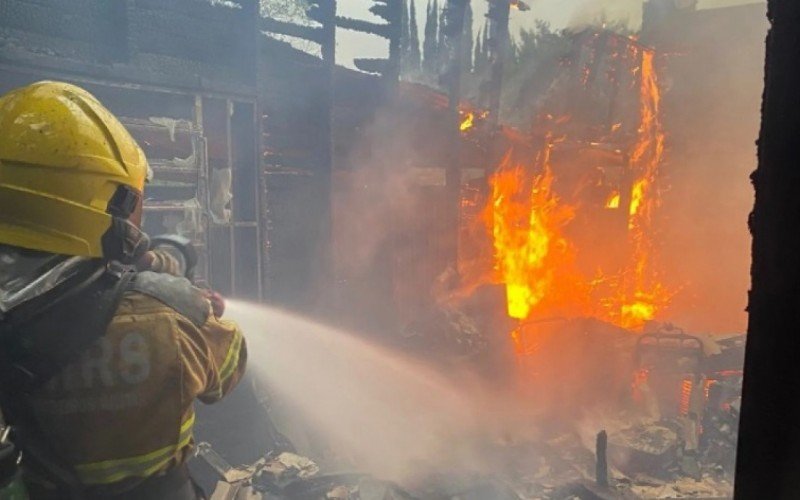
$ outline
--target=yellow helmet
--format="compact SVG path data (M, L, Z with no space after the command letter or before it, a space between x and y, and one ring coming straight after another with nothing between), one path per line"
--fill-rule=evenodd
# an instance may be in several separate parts
M41 81L12 91L0 98L0 243L52 253L125 260L142 245L143 234L128 219L141 205L142 192L149 168L143 152L121 123L93 96L83 89L67 83Z

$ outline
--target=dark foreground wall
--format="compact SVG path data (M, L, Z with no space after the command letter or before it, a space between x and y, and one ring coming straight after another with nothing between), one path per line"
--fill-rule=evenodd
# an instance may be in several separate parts
M755 207L750 219L753 243L752 287L749 305L749 332L745 365L745 377L736 482L736 499L765 499L800 498L800 139L800 3L796 0L769 0L769 17L773 25L768 38L762 126L759 143L759 166L753 177L756 193Z

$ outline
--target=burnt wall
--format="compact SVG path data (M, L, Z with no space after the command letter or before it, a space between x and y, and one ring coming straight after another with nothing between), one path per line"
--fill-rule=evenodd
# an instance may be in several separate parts
M36 2L29 0L2 0L0 4L0 35L5 41L5 49L10 45L15 48L41 54L72 58L89 61L110 62L122 60L126 43L124 36L125 30L125 4L121 2L104 2L93 0L55 0L43 2Z
M330 164L327 160L330 146L324 124L330 119L326 70L320 59L293 49L288 45L266 37L261 43L259 81L262 136L261 140L262 196L262 218L265 222L263 237L266 253L264 269L265 296L270 302L307 311L317 303L318 297L315 293L325 276L330 222Z
M180 72L194 74L202 78L212 78L229 82L254 83L257 35L255 1L240 2L241 8L215 6L204 0L129 0L127 4L128 42L132 65L170 73Z
M255 85L258 6L256 0L241 0L233 7L211 3L206 0L0 0L0 61L59 68L69 72L123 79L137 82L196 87L209 86L218 88Z

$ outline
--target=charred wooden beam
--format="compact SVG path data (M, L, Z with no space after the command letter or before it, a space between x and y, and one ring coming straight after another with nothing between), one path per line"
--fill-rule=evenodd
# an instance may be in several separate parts
M336 25L341 28L349 30L362 32L364 33L376 35L387 39L391 37L391 32L392 28L389 24L378 23L345 17L337 16L336 19Z
M266 32L299 38L321 44L323 59L329 64L335 64L336 0L308 0L309 6L306 11L307 17L320 24L316 26L310 26L287 22L265 17L260 19L260 29Z
M354 64L359 70L370 73L386 74L389 70L390 64L390 59L362 58L358 58L354 60Z
M596 437L596 485L604 488L609 486L608 475L607 449L608 445L608 437L607 432L604 430L598 433Z
M294 23L281 21L270 18L261 18L260 25L261 30L266 32L300 38L320 44L325 43L325 31L319 27L299 25Z
M335 20L336 25L341 28L379 36L389 40L389 58L385 61L374 59L369 60L365 59L358 60L362 66L358 66L359 62L356 62L357 67L372 72L380 72L389 82L395 82L399 79L400 71L403 6L403 0L373 0L374 5L369 9L371 13L385 20L387 23L378 23L339 16Z

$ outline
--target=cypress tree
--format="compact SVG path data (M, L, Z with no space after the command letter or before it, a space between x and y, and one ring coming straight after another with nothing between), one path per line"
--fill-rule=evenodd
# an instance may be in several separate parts
M480 74L483 70L483 60L482 62L483 51L481 42L483 30L480 27L474 43L474 49L473 64L472 68L474 74Z
M419 73L421 60L418 26L416 16L415 0L410 0L409 15L409 56L408 61L410 70L415 73Z
M490 38L490 27L488 21L484 24L482 46L482 58L486 68L488 68L490 59L493 51L492 48L492 44Z
M435 60L437 61L436 72L437 76L441 72L442 68L446 67L448 63L448 39L445 32L447 20L445 18L446 13L444 8L440 10L438 0L434 0L434 9L438 16L437 31L437 38L438 42L436 47L437 51Z
M439 34L438 21L438 0L433 0L433 4L428 0L427 15L425 27L425 35L423 45L423 65L426 75L435 79L438 72L438 38Z
M401 29L401 46L404 53L407 53L410 45L410 32L409 27L408 4L408 0L402 0Z
M464 23L461 42L462 54L462 72L467 73L471 72L473 65L472 55L473 51L473 14L470 1L468 1L465 10Z
M483 73L489 69L490 46L490 42L488 34L489 30L488 23L485 22L482 28L479 32L475 46L474 68L474 72L479 75Z
M401 74L403 75L407 74L408 70L410 53L410 39L409 18L407 8L408 7L407 0L401 0L401 9L402 9L400 21L401 21L400 32L401 30L400 43L401 65Z

